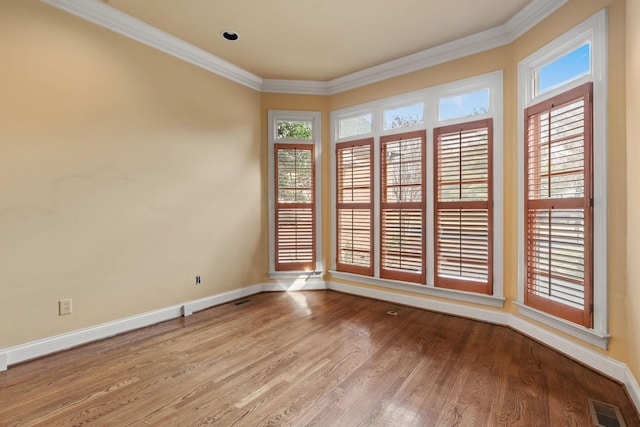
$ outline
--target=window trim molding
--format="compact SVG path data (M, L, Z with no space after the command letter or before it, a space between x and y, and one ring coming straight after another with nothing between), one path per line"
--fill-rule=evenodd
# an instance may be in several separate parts
M268 275L270 279L278 279L297 278L309 276L317 277L324 275L324 268L322 254L322 206L321 199L322 195L321 174L321 143L322 139L321 130L321 113L312 111L268 110L268 212L269 230L268 234L269 254L269 266ZM277 271L275 260L275 209L276 205L275 190L275 163L274 154L275 144L306 144L313 145L315 174L315 212L315 268L311 271ZM312 125L312 138L308 140L291 140L275 139L276 123L281 120L300 121L310 121Z
M523 316L531 318L553 328L561 330L577 338L591 343L606 350L609 341L608 316L608 243L607 238L608 132L607 114L608 100L607 86L608 16L605 8L522 60L518 65L518 299L514 302ZM593 192L594 200L593 223L593 305L593 328L589 329L579 325L564 321L559 324L556 317L524 305L524 298L526 277L524 204L524 112L526 108L580 85L589 81L593 81ZM590 73L537 96L533 96L531 83L534 71L545 64L561 57L573 48L578 48L584 41L590 41L592 60ZM585 334L591 337L590 340L585 339Z
M374 277L354 275L347 277L340 273L334 277L366 283L365 278L375 280L376 284L394 289L394 283L402 283L379 278L380 266L380 255L379 251L380 233L378 225L380 221L380 137L388 133L402 133L426 129L427 136L426 211L426 228L432 231L434 218L432 195L434 190L432 171L434 156L432 137L434 128L443 126L489 118L493 119L493 228L494 232L493 251L493 297L503 301L504 289L504 263L503 259L504 245L504 215L503 112L503 71L499 70L464 79L366 103L330 111L331 148L336 149L334 144L369 137L374 137ZM490 92L489 113L457 118L441 122L437 121L439 97L468 92L487 87ZM382 132L383 111L398 105L404 105L423 101L424 111L423 123L419 125ZM337 120L360 114L372 114L372 133L365 135L360 135L350 138L337 139ZM418 285L420 289L427 289L428 294L447 298L447 292L460 292L440 289L434 293L434 236L429 232L426 237L426 284ZM336 216L336 159L332 154L330 167L331 177L331 247L336 248L337 221ZM336 255L332 249L329 267L332 273L336 273ZM462 292L474 296L472 292Z

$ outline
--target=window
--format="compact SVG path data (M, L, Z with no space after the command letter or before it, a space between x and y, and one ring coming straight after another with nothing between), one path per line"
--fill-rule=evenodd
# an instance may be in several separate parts
M434 173L435 191L435 286L474 292L491 293L492 271L492 138L492 121L488 119L443 127L434 129L435 153Z
M391 109L384 111L383 118L383 130L398 129L412 126L422 124L424 114L423 112L424 108L422 103L418 103L412 105L404 106Z
M337 242L337 269L341 271L372 276L373 272L373 172L372 164L373 156L373 138L337 144L336 148L337 170L337 227L338 231Z
M543 94L555 88L560 87L590 73L591 67L590 43L586 43L576 49L557 59L543 66L534 72L534 93L537 95Z
M438 107L439 121L443 121L458 118L484 114L488 113L490 108L489 103L489 89L483 89L478 91L469 92L453 96L440 98Z
M592 83L588 83L526 109L525 172L526 255L527 259L525 304L591 328L592 278L592 176L591 172L592 132Z
M424 131L381 137L381 247L381 277L405 281L424 283L425 277L425 148L426 139Z
M608 329L607 168L607 13L604 9L521 61L518 66L519 129L518 206L519 213L518 236L518 310L523 315L606 350L609 338Z
M331 157L332 205L331 213L332 277L377 286L498 307L503 306L502 255L503 251L502 154L502 71L482 75L331 112L334 150ZM462 113L440 120L439 108L442 101L455 99ZM356 128L360 131L344 132Z
M298 139L308 140L312 139L312 122L308 121L298 121L278 120L276 124L276 139L289 139L291 140Z
M371 134L372 126L371 127L372 118L372 114L368 113L340 119L338 122L338 139L347 138Z
M320 130L320 113L310 112L269 111L269 231L270 249L269 253L270 277L275 278L299 277L304 271L322 271L319 213L320 208L317 198L320 193L319 170Z
M276 245L276 270L313 270L315 266L315 220L314 163L313 146L294 144L275 144L276 170L276 207L275 211Z

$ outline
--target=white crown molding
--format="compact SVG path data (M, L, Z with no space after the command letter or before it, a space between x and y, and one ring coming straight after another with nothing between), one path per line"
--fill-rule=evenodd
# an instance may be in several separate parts
M261 91L268 93L298 94L307 95L327 95L330 93L329 88L329 82L323 81L297 80L264 79L262 85Z
M263 79L208 52L115 9L98 0L40 0L43 2L68 12L162 51L204 69L253 89L264 92L312 95L332 95L423 69L511 43L531 28L565 4L569 0L534 0L505 23L482 32L369 68L328 81L283 80Z
M262 84L261 78L208 52L126 14L98 0L40 0L45 3L70 13L164 52L211 72L258 91L261 90Z
M501 26L507 40L509 44L514 41L550 15L570 0L534 0L522 9L508 21Z

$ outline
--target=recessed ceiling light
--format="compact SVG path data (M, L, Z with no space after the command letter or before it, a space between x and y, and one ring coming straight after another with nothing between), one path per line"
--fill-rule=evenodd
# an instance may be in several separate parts
M222 37L227 40L231 41L235 41L239 39L239 34L233 31L227 30L225 30L221 32Z

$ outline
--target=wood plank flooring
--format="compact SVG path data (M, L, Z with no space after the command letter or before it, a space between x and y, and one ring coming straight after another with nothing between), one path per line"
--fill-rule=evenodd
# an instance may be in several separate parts
M586 400L590 397L620 406L628 427L640 426L640 421L622 386L507 328L329 291L290 293L265 293L249 297L250 301L239 305L231 303L16 366L0 374L0 426L125 425L195 426L204 425L237 426L298 425L333 426L592 426Z

